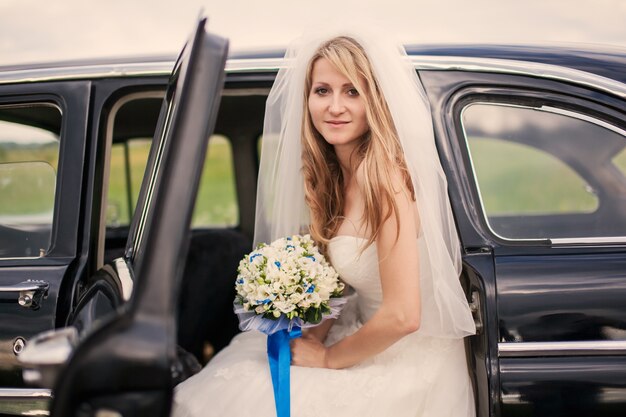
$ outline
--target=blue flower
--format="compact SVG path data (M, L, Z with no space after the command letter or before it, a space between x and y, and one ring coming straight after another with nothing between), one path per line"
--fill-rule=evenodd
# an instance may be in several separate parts
M307 288L306 292L308 293L312 293L314 291L315 287L315 286L316 285L312 284Z
M306 257L311 259L315 262L316 261L315 257L311 255L307 255Z
M252 254L249 258L249 262L251 262L257 257L262 255L259 253L256 253Z
M244 283L244 279L243 278L240 278L237 280L237 284L242 284Z
M292 249L292 250L296 248L292 245L288 245L287 244L286 249Z
M275 261L274 263L280 270L281 266L281 263L279 261Z

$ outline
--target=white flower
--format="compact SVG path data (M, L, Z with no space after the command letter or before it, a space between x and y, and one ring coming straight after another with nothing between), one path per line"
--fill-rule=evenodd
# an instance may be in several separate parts
M330 297L341 292L343 285L339 282L337 273L321 254L309 235L279 238L270 244L259 247L244 257L239 264L237 280L235 285L238 296L245 309L262 315L267 318L277 318L284 314L291 318L298 317L304 319L309 308L327 310Z

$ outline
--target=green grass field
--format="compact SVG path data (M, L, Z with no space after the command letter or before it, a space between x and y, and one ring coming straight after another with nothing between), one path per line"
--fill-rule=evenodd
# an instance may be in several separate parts
M0 146L0 216L33 215L51 213L53 209L56 183L56 173L58 165L58 143L37 146L31 146L27 148L12 147L7 149Z
M597 199L587 188L585 183L569 168L557 159L529 147L491 139L469 138L470 148L484 204L489 215L533 214L587 212L594 211L598 203ZM55 174L58 164L58 146L45 145L37 147L0 149L0 216L31 215L50 213L54 205ZM224 137L213 136L210 141L193 218L193 226L233 225L239 222L230 144ZM130 219L126 186L126 170L123 144L112 147L109 187L108 224L115 225L128 224ZM135 206L150 148L150 140L133 140L128 143L132 201ZM622 173L626 175L626 149L612 161ZM18 161L39 161L25 164Z
M488 215L503 215L524 214L522 215L593 212L597 207L598 203L597 197L587 190L587 184L570 168L555 157L531 147L498 140L479 138L469 138L470 148L483 202Z
M205 226L234 225L238 223L238 211L236 199L234 176L230 144L225 138L216 135L211 137L202 175L192 222L193 226ZM109 182L109 191L107 217L107 223L112 225L129 224L129 218L124 150L121 144L113 147L111 155L111 170ZM130 177L131 181L132 207L136 204L150 148L150 140L135 140L129 142Z

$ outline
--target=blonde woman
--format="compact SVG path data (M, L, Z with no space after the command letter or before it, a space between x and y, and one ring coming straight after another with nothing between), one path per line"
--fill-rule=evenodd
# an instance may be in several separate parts
M301 40L290 48L267 101L257 203L255 243L268 242L282 236L305 231L319 244L344 281L354 289L354 295L338 321L326 321L292 341L291 416L475 416L475 407L462 338L475 333L475 327L459 281L461 253L448 198L446 181L436 152L427 97L402 48L365 33L344 34ZM198 374L176 388L175 409L176 416L276 415L264 335L250 331L239 335Z

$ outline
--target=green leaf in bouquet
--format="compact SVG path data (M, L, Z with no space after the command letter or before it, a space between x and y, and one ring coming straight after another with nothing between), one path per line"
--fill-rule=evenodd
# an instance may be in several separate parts
M322 318L322 313L320 308L309 308L306 312L305 317L305 321L313 324L317 324L321 322Z
M274 316L273 312L269 311L267 311L262 314L262 316L263 318L273 320L278 320L280 316L278 317Z

